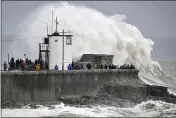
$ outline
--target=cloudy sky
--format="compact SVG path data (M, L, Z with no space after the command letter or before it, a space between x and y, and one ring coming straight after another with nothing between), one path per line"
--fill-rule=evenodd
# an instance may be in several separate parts
M155 42L154 49L152 53L153 58L157 60L169 59L170 60L176 59L176 24L176 1L77 1L71 1L68 3L79 4L90 7L91 8L96 9L109 16L117 14L126 15L127 19L126 18L126 22L136 26L142 33L145 37L150 38ZM14 38L16 33L21 33L19 32L18 31L17 24L19 24L24 18L24 17L27 13L32 11L32 10L40 5L49 3L47 2L49 1L40 1L42 2L36 1L3 1L2 4L2 40L7 40L12 39ZM6 46L5 47L1 46L3 47L2 51L4 50L8 50Z

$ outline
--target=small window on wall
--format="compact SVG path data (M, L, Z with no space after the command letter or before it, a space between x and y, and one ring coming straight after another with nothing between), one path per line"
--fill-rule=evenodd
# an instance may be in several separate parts
M55 42L58 42L58 40L55 40Z
M72 45L72 37L70 36L66 36L66 45Z

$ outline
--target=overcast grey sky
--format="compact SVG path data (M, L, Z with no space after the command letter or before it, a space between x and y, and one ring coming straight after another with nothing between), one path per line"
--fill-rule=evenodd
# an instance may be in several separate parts
M126 22L136 26L142 33L144 37L151 38L155 42L154 51L152 52L152 56L156 59L176 59L176 25L176 1L69 1L69 3L80 4L96 9L107 15L111 16L112 15L119 14L126 15L127 17ZM17 27L16 27L23 19L25 14L42 4L46 4L50 1L40 1L42 2L36 1L3 1L2 4L2 30L3 40L8 39L14 38L15 37L15 33L19 33Z

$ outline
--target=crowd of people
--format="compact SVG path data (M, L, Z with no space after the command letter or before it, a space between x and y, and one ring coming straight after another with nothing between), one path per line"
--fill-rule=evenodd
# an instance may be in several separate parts
M128 64L125 64L121 66L120 65L119 69L135 69L135 66L131 64L132 65Z
M88 70L95 69L117 69L118 67L112 64L108 65L106 64L102 65L104 64L97 64L91 65L89 62L86 66L86 67Z
M86 67L84 67L82 63L74 63L73 61L71 65L70 63L67 67L67 70L85 70L100 69L135 69L135 66L131 64L132 65L126 64L125 64L121 66L120 67L112 64L108 65L106 64L102 65L104 64L94 64L92 65L89 63L86 64ZM59 66L57 65L55 65L54 70L59 70Z
M8 68L7 64L8 65L5 61L4 64L4 69L6 72L7 68L9 69L7 70L20 69L23 71L25 67L25 64L27 64L27 65L31 63L31 60L26 59L26 61L22 60L23 59L18 59L16 60L12 57L9 63L9 68Z
M46 68L44 66L44 61L37 60L36 59L34 63L30 60L27 58L25 61L21 59L17 59L15 62L15 59L12 57L9 63L9 69L7 70L19 69L23 70L21 71L27 70L25 71L30 70L34 70L38 71L41 70L45 70ZM93 64L87 63L84 67L83 64L78 62L76 63L73 62L67 66L67 70L84 70L101 69L135 69L135 66L131 64L125 64L121 66L110 64L109 65L105 64L104 65L102 64ZM7 69L7 65L8 65L5 61L4 64L4 68L5 72ZM54 70L59 70L59 66L57 65L55 65Z
M95 64L92 66L89 62L86 66L88 70L95 69L135 69L135 66L131 64L132 65L126 64L125 64L119 67L118 65L108 64L110 65L104 64L105 65L101 64Z
M35 66L34 64L32 61L27 58L26 59L25 61L21 59L18 58L16 61L13 56L8 64L7 64L5 60L4 65L4 71L10 70L8 71L15 70L19 70L19 69L23 71L26 70L27 70L32 67L34 66L35 69L38 70L39 70L40 66L42 65L40 61L36 60L35 62Z

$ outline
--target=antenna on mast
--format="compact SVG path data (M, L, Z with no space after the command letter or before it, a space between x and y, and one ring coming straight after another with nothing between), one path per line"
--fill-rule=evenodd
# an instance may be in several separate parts
M57 15L56 17L56 33L57 31L57 24L58 26Z
M47 36L48 34L48 24L46 22L47 27L46 25L47 32Z
M51 31L53 34L53 9L52 12L52 31Z

